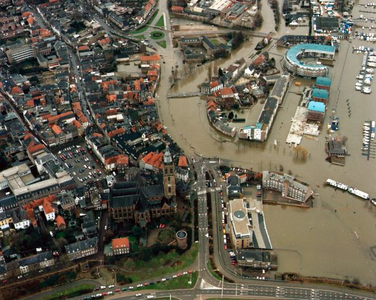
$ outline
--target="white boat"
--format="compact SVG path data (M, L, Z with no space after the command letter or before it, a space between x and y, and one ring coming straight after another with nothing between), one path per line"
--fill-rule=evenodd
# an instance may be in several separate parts
M376 206L376 199L375 198L371 198L370 200L372 204Z
M331 179L327 179L326 183L333 187L338 188L342 190L346 191L348 190L348 186L339 182L337 182Z
M348 187L348 192L353 195L357 196L363 199L368 200L369 198L369 194L366 193L355 188L350 187L349 189Z

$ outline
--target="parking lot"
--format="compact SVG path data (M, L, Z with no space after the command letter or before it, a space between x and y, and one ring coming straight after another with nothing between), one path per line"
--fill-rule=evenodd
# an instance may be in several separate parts
M83 185L88 182L97 180L101 178L105 175L98 161L95 157L91 155L89 150L84 147L84 145L72 145L64 148L58 151L57 155L62 162L63 167L65 168L74 179L78 185Z

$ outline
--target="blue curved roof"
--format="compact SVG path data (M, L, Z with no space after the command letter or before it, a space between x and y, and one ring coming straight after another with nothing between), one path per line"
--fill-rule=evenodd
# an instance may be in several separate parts
M316 44L299 44L292 47L288 50L286 54L288 59L292 62L297 65L304 65L304 63L300 62L297 58L298 54L302 52L303 49L310 52L315 52L326 53L334 55L335 51L335 47L326 45ZM312 65L306 64L311 68L323 68L323 66L321 65Z
M311 111L313 111L323 113L325 112L325 104L320 102L310 101L308 106L308 110Z

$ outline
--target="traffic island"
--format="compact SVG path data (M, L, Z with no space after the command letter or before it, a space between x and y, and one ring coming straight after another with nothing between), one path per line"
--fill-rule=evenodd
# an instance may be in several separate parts
M158 40L164 38L165 35L164 32L158 31L153 31L150 33L150 37L155 40Z

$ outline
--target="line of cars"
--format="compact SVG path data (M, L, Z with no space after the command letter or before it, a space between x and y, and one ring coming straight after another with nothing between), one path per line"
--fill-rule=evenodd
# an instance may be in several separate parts
M226 204L224 201L223 195L223 191L221 189L220 194L221 201L222 215L222 226L219 226L219 231L224 234L223 235L224 249L227 250L227 246L229 242L228 236L227 236L225 228L226 226L226 212L225 214L226 208Z
M237 262L236 256L235 252L234 252L230 250L228 250L232 264L232 265L237 266L238 263Z
M370 153L369 153L372 149L373 151L375 150L371 148L374 146L375 134L375 121L365 121L363 124L363 141L361 150L363 151L363 155L365 155L369 156Z
M376 67L376 56L370 53L366 53L363 59L362 68L358 75L356 77L357 81L355 85L355 90L367 94L371 94L372 90L371 91L371 86L373 81L373 77L375 72L374 68Z
M191 274L195 271L191 270L188 270L190 271L185 271L181 273L176 274L171 277L166 277L156 281L157 282L148 282L137 284L136 287L130 286L128 287L118 288L114 290L108 291L103 291L106 289L111 289L115 287L115 285L103 286L98 287L93 290L93 292L98 292L95 294L90 295L92 296L86 296L82 299L84 300L99 299L109 295L113 295L116 293L128 291L132 291L140 288L154 285L163 282L185 275ZM146 297L149 298L155 298L155 294L151 294ZM144 294L138 293L137 292L136 297L140 297Z
M84 155L86 152L85 148L80 147L82 146L76 145L78 146L73 146L67 147L62 150L59 151L58 154L63 162L69 159L76 158L76 157Z

